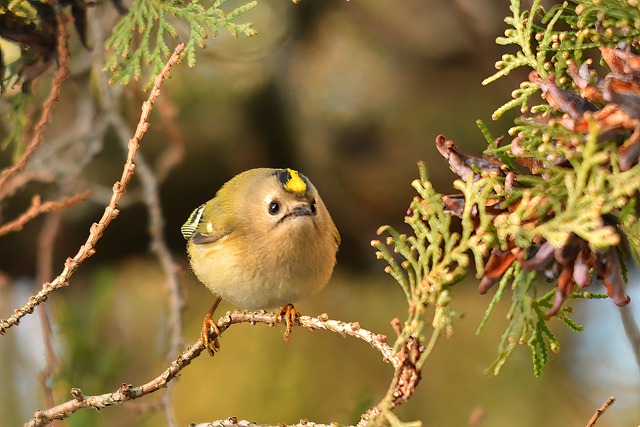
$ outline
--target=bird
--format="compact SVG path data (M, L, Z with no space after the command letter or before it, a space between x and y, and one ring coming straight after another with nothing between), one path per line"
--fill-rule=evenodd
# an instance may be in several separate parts
M222 298L243 310L279 309L273 318L277 324L284 314L286 325L283 340L290 341L292 325L299 316L293 304L323 289L332 275L341 238L328 210L315 187L306 176L291 168L255 168L238 174L224 184L212 199L195 209L181 228L181 233L187 241L187 250L191 268L197 277L217 298L202 322L201 340L212 356L219 348L218 338L221 333L212 317ZM210 340L211 327L216 333L215 340Z

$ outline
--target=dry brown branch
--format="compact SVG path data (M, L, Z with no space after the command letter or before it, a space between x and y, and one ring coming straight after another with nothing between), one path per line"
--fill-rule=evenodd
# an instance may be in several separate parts
M24 169L34 152L44 141L44 132L51 118L51 114L53 106L60 96L61 87L65 83L69 76L69 60L68 35L65 25L65 18L56 0L53 4L56 16L57 30L58 34L57 39L57 55L58 69L53 79L51 89L47 98L44 102L42 112L40 118L34 128L34 133L21 158L13 165L3 170L0 176L0 192L4 189L9 179L18 172Z
M35 307L47 299L48 295L54 290L67 285L70 278L82 262L95 253L95 245L113 219L117 217L119 213L118 204L135 172L135 166L134 161L142 138L149 127L148 119L152 108L160 93L160 88L163 82L167 77L172 66L179 62L181 52L185 49L183 43L176 47L171 57L155 81L150 93L148 100L143 103L141 115L134 136L129 140L127 157L120 180L114 184L112 197L99 222L92 225L87 239L73 258L67 258L63 272L50 283L44 283L41 290L36 294L31 296L25 305L16 309L14 315L6 319L0 320L0 334L4 334L7 328L17 324L22 317L32 312Z
M54 174L50 171L40 170L28 170L14 176L5 187L0 190L0 200L3 200L14 195L19 190L29 183L31 182L52 183L55 178Z
M86 199L91 193L90 189L85 192L72 196L62 198L56 201L47 201L43 203L39 195L32 196L31 206L17 218L0 226L0 236L13 232L20 231L24 226L27 223L43 213L52 212L58 212L76 204L77 203Z
M616 397L612 396L607 399L607 401L598 409L590 420L586 427L593 427L596 423L599 418L615 401L615 398Z
M135 387L129 384L124 384L116 391L100 395L90 396L84 396L78 387L71 390L74 399L43 411L37 411L32 419L26 423L25 427L45 426L54 420L64 419L83 408L89 408L100 409L136 399L165 387L188 365L203 352L204 346L201 339L185 351L171 363L169 367L157 377L142 385ZM347 323L336 320L328 319L326 314L316 317L301 316L297 322L299 326L312 329L321 329L358 338L368 343L382 354L384 360L392 364L397 372L402 369L404 361L402 357L394 353L393 349L386 343L386 337L362 328L357 322ZM233 324L244 323L263 323L269 325L274 325L274 318L273 314L262 312L256 313L235 311L228 313L217 322L218 327L222 333Z
M468 426L471 427L481 427L483 424L485 418L485 414L484 409L480 406L475 406L472 410L469 416L469 421Z
M296 424L282 424L274 425L260 424L244 420L239 420L233 416L224 420L218 420L206 423L195 424L191 424L190 427L336 427L336 424L321 424L310 422L306 420L300 420L300 422Z

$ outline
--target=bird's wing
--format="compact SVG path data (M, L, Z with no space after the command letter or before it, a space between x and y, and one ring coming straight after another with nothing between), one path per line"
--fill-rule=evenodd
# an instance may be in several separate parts
M230 230L224 226L226 216L215 198L195 209L181 228L182 235L187 240L197 244L203 244L212 243L229 234ZM216 222L211 221L210 218L216 218Z

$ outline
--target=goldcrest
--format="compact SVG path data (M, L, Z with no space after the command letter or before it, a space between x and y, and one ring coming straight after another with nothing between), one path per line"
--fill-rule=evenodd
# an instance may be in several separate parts
M284 312L287 324L285 339L290 337L292 320L297 314L292 304L322 289L327 283L334 269L340 236L332 219L317 190L305 176L294 170L259 168L240 173L222 186L213 199L195 209L181 229L186 241L191 266L198 279L219 297L203 321L202 339L209 352L218 348L217 339L211 344L209 340L210 326L219 334L212 316L221 298L247 310L281 308L276 315L276 322Z

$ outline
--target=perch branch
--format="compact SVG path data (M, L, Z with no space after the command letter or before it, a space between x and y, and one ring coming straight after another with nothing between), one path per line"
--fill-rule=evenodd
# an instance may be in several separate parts
M335 427L335 424L321 424L310 422L306 420L300 420L300 422L296 424L282 424L274 425L260 424L245 420L239 420L233 416L224 420L218 420L210 422L197 424L191 424L190 427Z
M67 258L63 272L50 283L44 283L41 290L36 294L31 296L25 305L16 309L14 315L6 319L0 320L0 334L4 334L7 328L17 324L21 318L32 312L35 307L47 299L48 295L54 290L67 285L70 278L82 262L95 253L95 246L112 220L116 218L119 213L118 204L135 172L134 160L142 138L149 127L148 119L152 108L160 93L160 88L163 82L168 75L171 67L179 61L181 53L184 49L184 44L179 44L162 71L156 79L150 93L148 100L143 103L141 115L134 136L129 140L127 157L120 180L114 183L112 197L99 222L92 225L87 239L73 258Z
M0 236L13 232L20 231L24 226L27 223L43 213L52 212L58 212L86 199L91 194L90 190L73 196L62 198L56 201L47 201L43 203L39 195L33 196L30 207L16 219L0 226Z
M165 387L171 381L178 376L180 372L202 353L205 347L200 339L175 359L165 371L145 384L135 387L129 384L124 384L114 392L92 396L84 396L81 390L75 387L71 391L73 399L46 410L37 411L32 419L26 423L24 427L37 427L44 426L55 420L65 419L80 409L87 408L101 409L110 406L118 405L124 402L136 399ZM312 329L321 329L358 338L368 343L382 354L384 360L392 364L397 371L402 367L403 361L386 342L386 337L362 328L357 322L346 323L341 321L328 319L325 314L318 317L301 316L296 324L300 326ZM216 323L222 333L233 324L244 323L263 323L269 325L275 325L273 314L262 312L256 313L235 311L228 313Z
M615 402L615 397L612 396L607 399L607 401L598 409L590 420L586 427L593 427L602 414Z
M40 118L34 128L34 132L30 141L20 159L13 165L3 170L0 176L0 191L5 187L9 179L13 177L16 173L24 169L34 152L44 141L44 132L51 118L51 114L53 106L58 99L60 95L61 88L68 78L70 74L69 69L69 59L68 36L65 25L65 19L60 9L59 5L54 2L57 27L57 46L58 69L53 79L51 89L47 98L44 102L42 112Z

